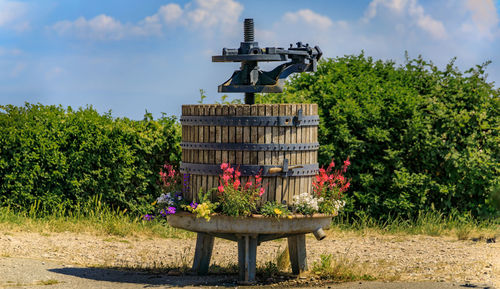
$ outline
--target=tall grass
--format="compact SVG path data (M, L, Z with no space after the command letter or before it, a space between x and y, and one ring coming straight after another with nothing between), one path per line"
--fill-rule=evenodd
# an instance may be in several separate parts
M346 231L350 231L362 234L373 232L384 234L400 234L417 235L440 236L456 236L459 240L464 240L477 235L496 235L500 234L500 219L487 219L481 220L473 217L469 214L463 214L453 213L449 216L436 211L430 211L426 212L420 212L416 218L411 218L399 216L390 216L384 220L378 220L371 217L362 211L355 214L342 214L337 217L333 218L332 224L333 230Z
M49 209L37 202L27 209L14 209L10 207L0 207L0 230L17 231L28 231L48 233L53 232L67 232L86 233L98 235L131 236L170 238L184 238L195 237L194 233L170 227L164 218L158 218L152 221L144 221L141 216L129 214L126 209L113 208L102 202L101 197L97 196L85 202L69 208L65 203ZM352 232L359 234L375 233L382 234L395 234L441 236L453 236L461 240L485 237L489 238L500 235L500 219L480 220L473 217L469 214L452 214L447 216L435 211L423 212L413 219L401 216L389 217L384 220L378 220L361 211L354 214L341 214L333 219L332 224L333 231Z
M0 230L19 231L29 231L45 233L56 232L69 232L86 233L98 235L111 235L123 237L128 236L154 237L169 238L185 238L194 236L194 234L186 231L173 228L169 226L164 218L151 221L144 221L141 216L135 216L128 214L126 209L112 208L101 201L101 197L97 196L84 203L80 203L70 209L63 204L49 210L36 201L30 208L22 210L5 207L0 207Z

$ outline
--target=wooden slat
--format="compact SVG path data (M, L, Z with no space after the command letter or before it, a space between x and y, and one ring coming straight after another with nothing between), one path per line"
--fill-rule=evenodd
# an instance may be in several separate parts
M247 126L243 128L243 143L250 143L251 141L251 128ZM251 162L250 163L251 152L249 151L243 151L243 159L242 164L250 164ZM243 108L243 115L247 116L251 115L251 105L244 105ZM241 177L241 182L242 186L244 186L248 180L250 178L246 177Z
M230 126L229 129L229 137L228 141L233 143L236 142L236 127L234 126ZM231 165L234 165L236 161L236 156L235 151L229 151L228 154L228 160ZM229 115L231 116L235 116L236 114L236 109L234 105L230 105L229 108Z
M263 127L258 127L257 132L257 143L263 144L266 143L266 129ZM258 164L261 165L268 164L267 157L268 157L265 152L261 151L259 151L257 155L258 155ZM259 116L265 116L266 114L266 106L264 105L257 105L257 112ZM264 186L266 190L266 191L261 197L261 202L265 203L268 199L269 192L268 187Z
M215 133L215 137L216 143L221 143L223 138L222 136L223 128L222 126L216 126ZM215 156L215 163L220 165L223 161L222 156L222 152L221 150L217 150ZM217 105L215 109L215 115L219 116L222 115L222 107L221 105ZM214 184L216 188L219 184L219 177L215 175L214 180ZM216 192L214 192L211 197L212 201L216 201L217 197Z
M258 127L253 125L250 129L249 142L254 143L258 143ZM258 164L258 152L254 151L253 150L250 154L250 164L254 165ZM259 115L258 114L258 107L257 105L253 105L251 106L250 107L250 115L255 116Z
M295 186L294 195L296 194L300 194L301 186L301 177L297 177L295 182ZM302 127L298 127L297 130L297 143L302 143ZM302 156L301 152L296 153L297 157L296 163L298 164L302 164ZM300 104L297 105L297 110L302 109L302 105Z
M274 178L271 178L267 177L266 179L265 177L266 183L267 197L267 201L273 201L274 199L274 195L273 197L275 185L274 182ZM273 135L272 128L270 127L266 127L265 130L265 143L271 143L273 139L272 140ZM273 164L272 152L266 151L265 154L265 165L269 165ZM271 105L267 105L265 111L266 116L272 116L273 114L273 110Z
M204 176L200 175L198 177L198 181L197 190L193 193L195 193L195 199L198 200L198 195L200 191L203 187L205 182L205 180ZM199 142L205 142L205 130L204 126L199 126ZM203 163L204 159L205 153L206 152L201 149L199 151L200 155L199 156L199 163ZM198 105L198 112L200 116L204 115L204 106L202 105Z
M209 175L203 177L204 181L205 180L203 188L203 193L206 194L213 186L213 176ZM205 126L205 142L214 142L214 135L210 133L210 127L212 126ZM213 155L214 151L210 150L205 150L205 154L204 157L205 163L209 163L209 164L213 163L213 158L211 158L211 155ZM212 105L207 105L205 106L204 107L204 115L206 116L210 116L211 114Z
M283 199L287 201L286 202L287 204L291 204L290 194L289 187L289 178L283 178L282 185L283 195ZM291 127L286 127L285 130L284 143L291 143ZM291 113L292 108L289 104L285 106L285 114L287 115L291 115L292 111ZM290 162L291 158L291 154L288 150L285 154L285 158L289 160Z
M288 181L289 181L288 187L289 189L288 194L290 199L294 194L295 196L295 189L296 177L289 177ZM290 129L291 130L290 143L297 143L297 128L292 126ZM297 163L297 151L296 153L295 151L290 153L291 157L289 161L291 165L296 165ZM297 105L292 103L291 108L291 115L296 115L297 111Z
M272 185L272 189L271 193L273 202L274 201L281 201L276 198L281 194L277 192L277 188L278 186L277 181L278 177L273 177L275 178L270 179ZM272 127L272 142L275 143L279 143L279 128L277 127ZM283 165L279 161L279 152L272 152L272 164L279 167ZM273 104L272 107L272 115L274 116L278 116L279 114L279 104Z
M276 202L280 203L282 202L284 198L283 193L284 193L283 188L283 178L279 176L277 177L276 178L276 194L275 198ZM278 130L278 143L282 144L285 143L285 128L283 127L279 127ZM283 165L285 157L284 152L280 151L281 152L277 152L277 163L281 166ZM279 105L278 106L278 115L286 115L286 104L281 104Z
M187 136L186 138L187 133L186 129L188 128L186 127L182 127L181 130L181 140L184 141L182 142L187 141ZM186 156L188 155L184 153L182 153L181 157L181 161L183 162L187 162ZM186 115L186 108L183 104L181 111L181 114L184 115Z
M226 126L223 126L221 130L222 132L222 143L226 143L229 142L229 133L230 127ZM222 162L227 163L229 160L229 155L228 151L221 151ZM229 115L229 107L226 105L222 107L222 115L226 116Z
M191 197L193 201L196 201L197 194L199 187L199 182L201 181L198 175L194 174L193 175L193 184L192 188ZM196 149L195 151L194 149L193 163L199 163L200 161L200 155L202 155L198 149ZM196 126L194 129L195 135L195 142L200 142L200 127ZM199 115L199 107L200 106L197 105L193 106L194 112L193 110L193 115Z
M302 191L305 192L309 192L310 180L311 178L307 176L308 177L303 177L303 184ZM311 131L310 127L305 127L304 129L305 133L304 140L306 143L310 143L310 131ZM303 161L306 165L310 163L310 152L306 150L303 154ZM306 115L311 115L311 105L307 103L306 108Z
M318 126L314 126L313 129L313 139L316 143L318 140ZM319 105L315 104L313 106L313 113L314 115L318 115L318 106ZM318 162L318 158L317 154L318 154L316 150L313 155L313 162L316 163Z
M236 143L242 143L243 141L243 127L239 126L237 126L236 129ZM243 152L240 150L236 151L235 150L236 154L235 165L241 165L243 162ZM238 116L242 116L243 114L243 107L242 105L238 105L237 107L236 105L236 115Z

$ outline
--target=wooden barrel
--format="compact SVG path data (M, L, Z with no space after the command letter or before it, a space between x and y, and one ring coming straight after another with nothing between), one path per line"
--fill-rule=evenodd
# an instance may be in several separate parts
M204 192L219 185L220 164L227 161L234 167L239 166L242 174L241 184L244 184L247 178L261 171L266 192L262 197L262 201L273 201L291 203L293 196L305 192L312 194L312 180L318 169L317 152L319 145L317 141L317 129L319 122L316 104L264 104L260 105L183 105L181 121L182 127L182 155L181 172L190 175L189 188L184 194L184 198L189 201L195 200L201 188ZM270 173L276 170L270 168L283 168L281 173Z

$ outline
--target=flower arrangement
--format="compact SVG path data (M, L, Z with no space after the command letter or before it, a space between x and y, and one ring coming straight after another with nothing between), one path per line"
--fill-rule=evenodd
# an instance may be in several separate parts
M170 164L165 164L160 171L161 194L154 203L159 206L158 215L164 217L176 213L181 210L190 212L208 221L214 213L235 217L259 214L269 217L281 218L285 217L292 218L292 214L312 215L316 213L321 213L336 216L345 205L345 201L342 200L343 195L350 186L350 182L344 176L350 164L349 157L340 169L335 170L335 164L333 160L326 169L321 168L313 180L313 194L304 193L294 196L292 204L281 204L274 201L270 201L260 204L262 195L265 193L261 173L250 177L242 177L238 167L233 167L228 163L222 163L220 167L222 172L219 177L219 184L217 188L213 188L206 192L199 192L197 201L189 203L182 198L183 193L189 191L189 174L181 175ZM153 220L156 216L147 214L143 217L145 221ZM212 202L210 196L215 193L217 202Z
M220 167L222 171L219 182L221 182L217 189L218 193L218 197L220 204L221 213L225 215L237 217L240 216L247 216L257 212L257 205L260 198L266 190L262 187L262 178L259 174L253 177L254 181L252 181L252 177L248 178L243 186L242 186L240 178L241 178L241 174L238 168L232 168L229 163L222 163Z
M318 211L322 213L334 215L334 216L338 215L339 210L345 206L345 201L341 200L343 194L350 186L350 182L343 175L347 170L350 164L351 164L348 157L340 170L334 170L335 164L333 159L327 168L328 169L321 168L313 183L313 191L317 198L322 199L322 200L318 202Z
M172 165L166 164L160 169L159 173L162 192L160 196L159 196L153 204L158 206L158 215L165 217L168 215L175 214L180 207L184 205L184 201L182 197L182 193L189 189L184 185L189 183L189 175L184 175L183 180L183 185L181 189L180 183L181 175L174 169ZM156 216L147 214L142 218L148 221L154 219Z
M195 214L198 218L199 217L205 218L206 221L210 221L210 217L211 213L213 213L217 207L219 203L212 203L210 200L210 192L204 195L201 191L198 196L199 203L196 202L192 202L188 205L182 205L181 207L190 212Z

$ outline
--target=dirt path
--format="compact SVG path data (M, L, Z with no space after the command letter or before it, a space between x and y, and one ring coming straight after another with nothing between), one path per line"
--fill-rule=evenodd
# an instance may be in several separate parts
M96 274L95 269L105 275L109 267L157 269L190 265L194 251L195 239L153 239L102 237L83 234L67 233L40 234L33 233L0 232L0 287L20 286L54 282L70 282L62 277L78 274ZM310 265L319 259L321 254L332 254L334 258L343 262L361 264L362 270L383 280L396 281L439 281L448 284L486 284L495 285L500 289L500 243L462 241L441 237L413 236L363 236L332 236L322 241L317 241L313 238L307 238L308 261ZM227 265L236 263L236 243L222 240L216 239L212 264ZM275 260L278 253L286 247L286 241L270 241L259 246L257 260L261 265L270 260ZM149 285L167 284L181 286L203 284L204 280L217 284L235 276L212 275L207 279L190 277L190 284L169 283L161 278L177 278L151 274L146 277L154 279ZM46 264L52 264L54 276L60 276L35 279L26 266L21 264L23 259L42 267ZM309 285L315 284L313 279ZM141 274L130 272L127 274Z

